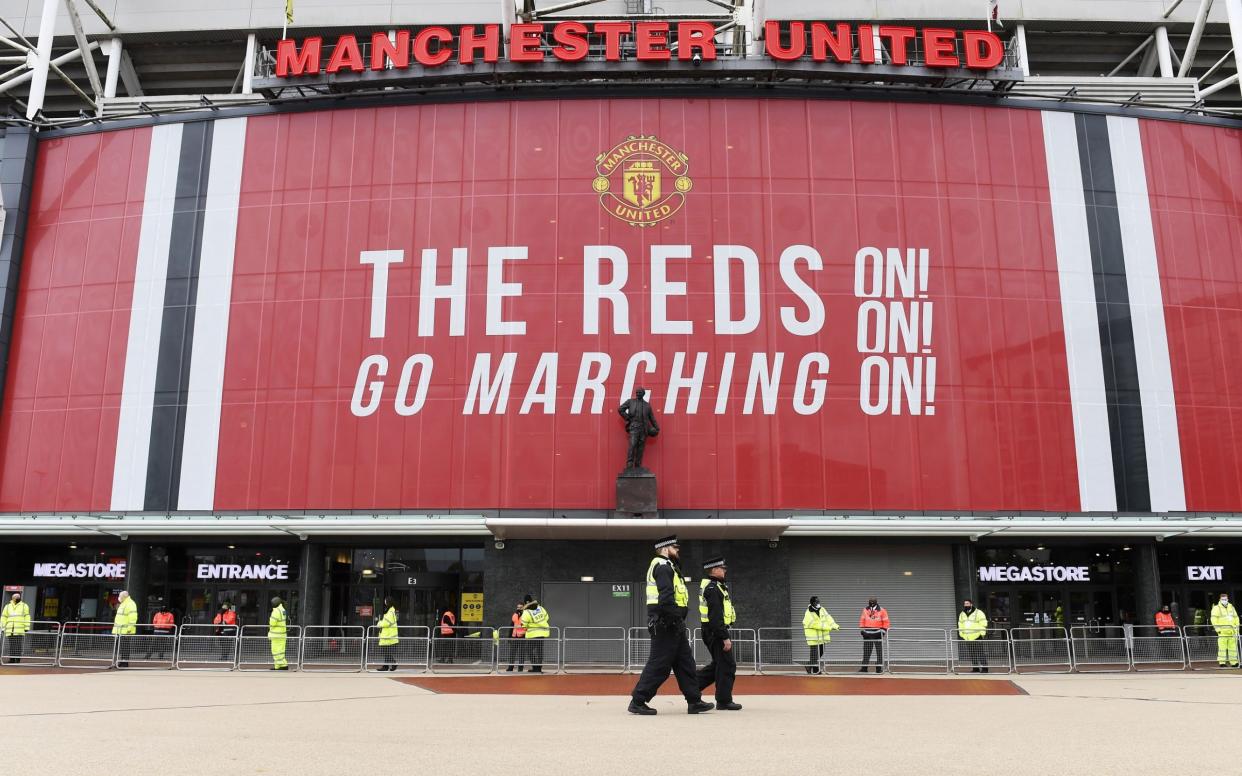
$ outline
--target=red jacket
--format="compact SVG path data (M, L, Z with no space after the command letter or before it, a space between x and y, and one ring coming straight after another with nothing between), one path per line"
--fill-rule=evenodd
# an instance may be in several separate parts
M441 636L454 636L456 620L454 613L450 611L445 611L440 620L440 632Z
M524 637L526 630L521 624L522 623L521 614L514 612L511 617L511 620L513 624L512 633L512 637L517 638Z
M155 630L170 632L175 628L174 616L169 612L157 612L153 617L152 622Z
M1155 614L1155 623L1157 628L1162 631L1167 630L1176 630L1176 625L1172 616L1173 615L1161 611Z
M237 615L235 611L231 610L223 613L218 613L213 620L213 624L218 625L237 625Z
M867 630L881 630L888 631L890 624L888 613L882 606L874 610L865 607L860 616L859 625L860 629Z

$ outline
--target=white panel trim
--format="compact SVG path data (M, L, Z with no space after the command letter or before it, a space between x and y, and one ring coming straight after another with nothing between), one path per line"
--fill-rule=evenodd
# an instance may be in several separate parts
M1091 253L1075 120L1072 113L1042 111L1067 358L1080 494L1080 510L1085 511L1116 511L1117 505L1108 417Z
M197 293L177 509L182 510L212 510L214 505L221 409L236 241L239 201L246 135L246 118L215 121L213 134Z
M111 500L111 510L140 510L144 507L156 374L165 298L165 290L182 134L182 124L155 126L152 131L130 319L116 447Z
M1140 389L1149 485L1152 511L1186 511L1186 498L1165 314L1138 119L1108 116L1107 122L1116 189Z

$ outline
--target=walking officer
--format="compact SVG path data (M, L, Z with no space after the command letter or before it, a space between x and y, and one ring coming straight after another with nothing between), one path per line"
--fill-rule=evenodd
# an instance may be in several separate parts
M648 704L672 671L687 702L687 713L696 714L713 710L713 705L702 701L692 650L685 633L685 623L689 602L689 595L679 566L680 548L675 535L660 540L655 545L657 556L650 562L646 577L646 596L648 611L648 627L651 637L649 658L634 689L628 712L639 715L654 715L658 712Z
M716 710L742 710L742 705L733 702L732 691L736 673L736 661L729 626L736 621L736 613L726 581L727 566L723 557L718 557L703 563L703 569L710 575L700 582L700 614L702 638L711 656L711 661L697 673L699 690L703 691L715 683Z

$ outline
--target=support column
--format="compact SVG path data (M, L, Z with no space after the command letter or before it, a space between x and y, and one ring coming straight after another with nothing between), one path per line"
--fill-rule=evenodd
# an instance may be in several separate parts
M27 104L26 119L33 120L43 107L50 65L56 15L59 0L44 0L37 44L36 60L33 69L33 75Z
M13 329L14 317L27 223L29 213L37 147L35 131L26 127L7 127L0 142L0 201L5 213L4 223L0 231L0 399L2 401Z
M1158 58L1160 78L1168 78L1173 76L1173 67L1171 53L1171 48L1166 27L1161 26L1157 28L1155 32L1156 42L1156 50Z
M1024 24L1017 24L1015 32L1015 37L1017 40L1019 63L1020 68L1024 77L1030 77L1029 51L1028 52L1025 28Z
M1235 67L1239 73L1242 73L1242 0L1225 0L1235 62ZM1242 82L1239 87L1242 89Z
M304 625L327 624L327 613L324 609L324 568L325 546L305 541L301 548L301 586L299 592L299 602L297 614L297 624Z
M104 98L115 98L120 73L122 54L122 42L120 38L113 38L109 40L107 53L108 57L104 89Z
M1134 548L1135 588L1135 602L1137 610L1135 614L1135 622L1146 624L1153 622L1155 612L1159 610L1161 585L1156 544L1136 544Z
M130 543L128 546L126 576L126 588L137 606L139 623L149 622L151 614L148 604L148 588L150 545L143 543Z
M953 546L953 564L954 586L956 599L955 606L960 604L963 600L970 599L979 606L977 576L977 567L975 553L975 543L967 541Z

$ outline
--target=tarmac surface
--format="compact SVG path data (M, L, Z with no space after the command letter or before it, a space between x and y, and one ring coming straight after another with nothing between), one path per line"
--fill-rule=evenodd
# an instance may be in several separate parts
M815 773L921 776L925 774L1185 774L1185 762L1167 755L1169 743L1232 737L1233 722L1242 706L1242 677L1237 672L997 677L982 679L871 677L739 677L737 699L745 710L690 716L678 696L661 694L651 703L661 713L653 718L627 715L625 689L635 677L585 677L602 695L578 695L582 677L435 677L369 674L133 672L79 672L0 669L1 761L4 774L307 774L585 774L690 773L776 774ZM828 695L801 693L819 681ZM490 684L497 694L480 694Z

